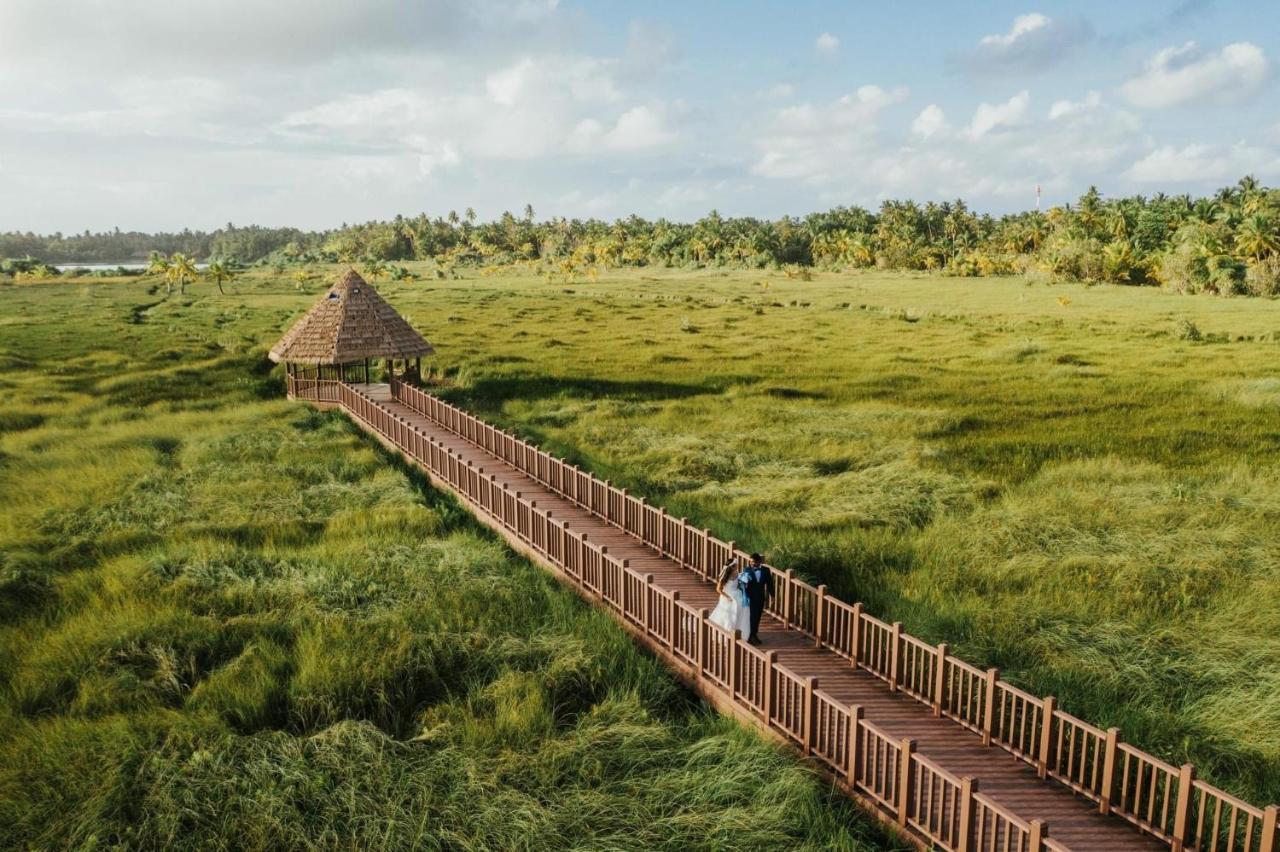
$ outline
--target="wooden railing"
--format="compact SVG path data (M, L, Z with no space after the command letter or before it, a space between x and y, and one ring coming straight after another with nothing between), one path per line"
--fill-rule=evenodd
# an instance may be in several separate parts
M777 657L738 640L707 620L707 610L696 610L607 552L531 501L498 485L492 474L473 467L354 388L343 383L338 399L348 410L443 478L620 615L693 668L696 677L718 688L891 813L945 849L1061 849L1042 823L1024 821L978 792L972 779L956 779L916 754L911 741L895 741L821 690L816 678L802 678L776 662ZM1117 729L1101 730L1059 709L1053 697L1038 698L1000 679L997 669L982 670L952 656L945 644L932 646L866 613L861 603L847 604L787 572L775 572L776 591L766 611L854 665L946 716L1064 785L1176 849L1280 852L1276 805L1258 808L1198 779L1190 765L1175 767L1119 739ZM714 582L726 561L747 556L736 547L584 471L417 388L392 379L392 398L519 470L551 490L631 534L692 572Z
M340 382L335 379L308 377L298 375L286 374L286 381L288 398L328 403L337 402L339 396L338 387Z

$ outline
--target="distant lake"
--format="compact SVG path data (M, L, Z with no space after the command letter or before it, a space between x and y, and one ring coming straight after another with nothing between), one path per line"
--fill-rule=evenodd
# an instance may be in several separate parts
M140 262L124 262L120 263L66 263L52 264L58 271L66 271L74 269L81 269L89 271L106 270L113 270L119 268L123 268L127 270L138 270L147 268L148 264ZM195 268L202 269L207 267L208 263L196 263Z

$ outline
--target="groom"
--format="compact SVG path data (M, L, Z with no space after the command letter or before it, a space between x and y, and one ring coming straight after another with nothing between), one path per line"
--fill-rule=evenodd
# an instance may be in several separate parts
M774 591L773 579L770 570L764 563L760 554L755 553L750 556L750 563L739 575L737 581L738 586L749 606L750 614L750 634L746 641L754 646L762 644L758 634L760 621L768 598L772 596Z

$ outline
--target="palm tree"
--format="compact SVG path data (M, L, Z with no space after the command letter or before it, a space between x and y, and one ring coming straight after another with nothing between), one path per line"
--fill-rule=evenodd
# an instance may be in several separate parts
M174 253L169 259L166 267L165 274L167 289L166 293L171 294L174 283L178 284L181 294L185 295L185 288L187 284L195 281L198 277L198 272L193 261L183 253Z
M219 293L225 295L223 286L224 282L230 282L237 276L238 272L233 264L220 260L215 260L210 262L205 272L206 277L214 281L218 287Z
M1234 238L1238 253L1243 257L1256 261L1280 251L1280 230L1265 216L1256 214L1243 219Z
M388 274L388 268L386 263L379 259L370 259L364 263L364 269L367 275L375 282Z
M158 251L153 250L149 253L146 271L146 275L165 275L168 267L168 260L165 255Z

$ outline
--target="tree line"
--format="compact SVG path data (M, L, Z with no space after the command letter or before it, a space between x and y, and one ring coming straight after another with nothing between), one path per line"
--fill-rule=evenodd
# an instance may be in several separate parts
M446 268L461 264L496 265L523 262L549 263L563 270L605 266L801 266L930 270L961 276L1037 273L1070 280L1141 285L1156 284L1187 292L1280 295L1280 192L1247 177L1206 197L1161 194L1106 199L1093 187L1072 204L996 217L972 211L965 202L886 201L874 212L854 206L774 220L723 216L714 211L693 223L633 216L616 220L554 218L538 221L529 205L519 216L508 212L493 221L478 221L473 210L353 224L322 231L229 225L211 232L189 231L148 235L137 232L68 235L0 234L0 257L35 258L44 263L140 261L153 252L241 264L376 263L429 259Z

